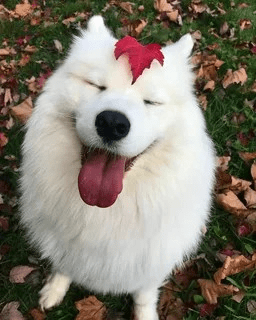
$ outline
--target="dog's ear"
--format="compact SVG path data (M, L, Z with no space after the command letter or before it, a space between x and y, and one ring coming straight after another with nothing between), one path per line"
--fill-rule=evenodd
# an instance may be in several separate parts
M180 38L178 42L175 43L175 46L177 46L178 50L182 56L183 55L186 58L188 58L190 55L194 45L194 42L192 36L188 33Z
M104 23L102 16L98 15L94 16L88 21L88 23L87 28L89 32L98 33L105 32L107 29Z

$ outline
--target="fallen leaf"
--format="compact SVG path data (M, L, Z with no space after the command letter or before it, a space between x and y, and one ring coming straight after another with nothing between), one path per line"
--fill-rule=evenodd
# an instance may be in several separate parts
M22 54L22 56L18 64L20 66L24 66L29 63L29 62L31 58L28 54Z
M221 157L217 157L217 164L216 162L217 167L221 169L221 171L226 171L228 170L228 166L231 159L231 157L229 156L219 156Z
M166 14L170 21L178 23L179 12L173 5L169 3L165 0L154 0L154 7L158 12L162 13L166 13Z
M120 2L119 5L121 8L130 14L134 14L133 13L132 3L130 2Z
M22 312L18 311L19 303L20 302L14 301L11 302L6 304L3 308L0 314L0 319L3 320L25 320L25 319L21 313Z
M254 211L254 212L247 216L247 217L245 221L249 223L252 228L252 232L256 232L256 211Z
M210 82L209 80L205 86L204 86L203 90L208 90L213 91L215 88L215 81L214 80L210 80Z
M197 30L191 34L194 39L197 40L201 40L202 36L202 34L200 30Z
M246 208L233 191L228 191L225 193L217 194L216 196L216 200L218 204L222 206L223 208L229 212L236 214L240 210L246 210Z
M240 68L239 70L233 72L231 69L228 69L228 70L222 82L222 84L225 89L230 85L234 83L238 83L237 84L241 83L242 86L247 80L247 76L246 72L244 68Z
M208 103L206 95L202 95L204 94L200 95L199 94L198 99L200 103L200 104L205 112L206 108L207 110L207 105Z
M199 0L200 1L196 0L192 0L191 5L191 7L194 13L203 13L205 11L209 11L209 7L205 4L203 4L203 2Z
M200 317L202 317L211 316L213 312L217 307L217 304L214 304L207 303L203 304L200 308Z
M163 286L163 290L159 300L158 309L159 318L161 319L180 320L184 317L186 312L186 308L183 302L180 298L175 296L174 291L175 293L175 289L172 282L168 282Z
M241 302L243 299L245 295L245 291L239 290L240 291L232 296L232 300L236 301L237 303L241 303Z
M29 97L20 104L11 108L11 114L24 124L32 114L33 106L32 98L30 97Z
M246 206L249 208L256 208L256 191L250 188L247 188L244 193L244 198L246 202Z
M8 56L10 54L9 50L8 50L4 48L0 49L0 56Z
M251 167L251 175L254 181L256 180L256 163L253 163Z
M255 300L251 300L247 302L247 309L250 314L256 314L256 302Z
M247 152L240 152L238 153L241 158L245 161L247 162L252 160L256 159L256 152L251 152L253 153Z
M9 88L8 87L5 91L4 102L4 106L5 106L13 101L11 93L11 89Z
M31 47L31 45L27 45L24 49L25 52L32 53L36 52L38 49L37 50L36 46L32 45Z
M25 277L32 272L32 271L36 269L33 267L25 266L19 265L21 266L17 266L11 269L9 276L9 281L13 283L25 283Z
M210 304L217 304L217 298L223 296L227 295L231 295L234 293L239 291L239 289L232 285L217 284L212 280L203 279L199 279L196 281L200 284L201 292L206 301Z
M106 308L103 303L98 300L95 296L90 296L87 298L85 298L79 301L75 302L76 307L79 311L79 313L76 317L75 320L104 320L105 318L106 312Z
M9 230L9 218L4 216L0 216L0 230L6 231L5 232Z
M29 311L29 312L33 319L36 320L44 320L46 318L46 314L40 310L36 308L34 308Z
M220 35L223 35L228 32L229 28L228 23L226 21L221 25L220 30Z
M24 17L30 14L31 12L32 14L33 9L32 7L27 0L25 0L23 4L17 4L14 11L15 11L16 14L21 17Z
M246 190L250 187L252 183L249 181L237 178L233 176L231 176L232 181L231 183L230 190L234 192L236 194L238 194Z
M247 270L251 270L256 267L256 261L254 260L250 260L245 257L242 255L232 258L228 256L225 261L222 267L217 270L214 275L214 279L216 283L217 284L221 284L221 280L226 278L227 276L239 273L239 272Z
M241 222L243 223L239 225L237 229L237 233L239 237L243 237L248 235L252 233L253 230L252 229L251 225L249 223L243 222Z
M2 132L0 132L0 148L4 147L8 142L8 137Z
M54 42L55 48L59 51L57 52L62 52L63 50L63 48L61 42L58 40L53 40Z
M241 19L239 22L240 28L241 30L248 29L252 28L252 22L248 19Z
M135 30L134 35L136 37L138 37L143 30L147 24L147 21L145 20L139 20L139 22L138 26L134 28L134 32Z

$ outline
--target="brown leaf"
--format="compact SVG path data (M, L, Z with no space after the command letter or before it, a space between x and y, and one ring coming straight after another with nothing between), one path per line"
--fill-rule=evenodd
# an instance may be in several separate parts
M256 180L256 163L253 163L251 167L251 175L254 181Z
M7 48L4 48L0 49L0 56L8 56L10 54L9 50L5 49Z
M228 32L229 28L228 23L226 21L221 25L220 30L220 35L223 35Z
M130 2L120 2L119 5L121 8L130 14L134 14L133 13L132 3Z
M230 188L230 190L234 192L236 194L238 194L246 190L250 187L252 183L249 181L237 178L233 176L232 177L232 182Z
M238 153L240 157L241 158L245 161L248 162L252 160L256 159L256 152L251 152L253 153L247 152L240 152Z
M7 231L8 231L9 227L9 218L4 216L0 216L0 230Z
M26 54L22 54L22 56L18 64L20 66L25 66L28 62L29 64L30 59L31 59L30 55Z
M242 209L242 210L246 210L246 208L233 191L228 191L224 194L225 193L218 194L216 195L216 199L217 203L223 207L223 208L229 212L236 214L237 212L238 211Z
M25 0L23 4L17 4L15 8L15 12L18 16L23 17L24 17L30 14L31 12L32 14L33 9L31 5L29 4L27 0Z
M252 232L256 232L256 211L254 211L254 212L247 216L246 220L245 220L251 227L252 228Z
M228 70L222 82L223 87L226 88L230 85L234 83L238 83L237 84L241 83L242 86L247 80L247 76L246 72L244 68L240 68L239 70L233 72L231 69L228 69Z
M256 191L250 188L245 189L244 198L246 202L247 207L250 208L256 208Z
M206 301L211 304L217 304L217 298L223 296L232 294L239 291L240 290L232 285L217 284L212 280L203 279L199 279L197 280L200 286L202 294Z
M0 314L0 319L3 320L25 320L25 319L18 309L19 305L19 302L15 301L13 301L11 302L6 304L2 310Z
M255 300L251 300L247 302L247 309L250 314L256 314L256 302Z
M241 302L243 299L245 295L245 291L239 290L239 292L234 295L233 294L232 300L236 301L237 303L241 303Z
M59 51L57 52L62 52L63 50L63 48L61 42L58 40L53 40L54 42L55 48Z
M217 157L217 167L221 169L223 171L227 171L228 169L228 165L231 159L231 157L229 156L219 156L221 157Z
M8 142L9 141L7 136L2 132L0 134L0 149L5 146Z
M139 22L138 26L134 28L134 36L136 37L142 32L144 28L147 24L147 21L143 20L139 20Z
M34 309L31 309L29 313L30 313L30 314L34 320L44 320L46 318L46 314L40 310L36 308L32 308Z
M248 29L252 28L252 22L248 19L241 19L239 22L240 28L241 30Z
M205 4L202 3L202 1L192 0L191 7L195 14L196 13L201 13L205 11L209 10L209 7Z
M76 307L79 311L79 313L76 317L75 320L104 320L106 313L106 308L103 303L98 300L95 296L90 296L87 298L85 298L75 303Z
M221 168L217 167L216 176L216 187L217 193L222 193L224 189L225 189L229 188L232 182L232 178L230 174L226 172L221 170Z
M159 13L165 12L170 21L177 22L178 22L178 18L179 14L178 10L176 9L169 3L165 0L154 0L154 7Z
M213 91L215 88L215 81L214 80L210 80L210 82L209 80L205 86L204 86L203 90L208 90Z
M13 283L25 283L25 277L32 272L36 268L27 266L23 266L19 265L21 266L17 266L11 269L9 276L9 281Z
M11 89L9 88L8 87L5 91L4 102L4 106L5 106L13 101L13 99L11 93Z
M36 52L38 49L37 50L36 46L32 45L33 46L27 45L24 49L25 52L32 53Z
M24 124L32 114L33 106L32 98L30 97L29 97L20 104L11 108L11 114Z
M239 273L239 272L247 270L251 270L256 267L256 261L254 260L250 260L245 257L242 255L232 258L228 256L225 261L222 267L218 269L216 273L214 275L214 279L217 284L220 284L222 279L225 279L227 276Z
M208 109L207 108L207 105L208 103L206 95L201 94L203 95L198 96L198 99L203 109L204 110Z
M163 289L158 306L158 310L159 318L162 319L178 320L182 320L185 315L186 311L185 305L181 299L175 296L175 288L172 283L173 282L169 282L163 286Z

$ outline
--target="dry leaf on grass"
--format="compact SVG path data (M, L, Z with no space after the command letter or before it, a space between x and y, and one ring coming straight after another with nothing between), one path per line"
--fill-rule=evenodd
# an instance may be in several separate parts
M62 52L63 50L63 49L62 45L60 41L56 39L57 40L53 40L54 42L55 48L59 51L57 52Z
M230 185L230 190L232 191L236 194L238 194L246 190L250 187L252 183L249 181L237 178L233 176L231 176L232 180L231 187Z
M256 208L256 191L250 188L245 189L244 198L246 202L246 206L249 208Z
M0 319L3 320L25 320L25 319L21 313L18 309L19 305L19 302L15 301L13 301L11 302L6 304L2 310L0 314Z
M203 90L208 90L213 91L215 88L215 81L214 80L210 80L210 82L209 80L205 86L204 86Z
M46 314L40 310L36 308L34 308L29 311L29 312L33 319L36 320L44 320L46 318Z
M137 27L135 27L133 31L133 35L136 37L140 35L140 34L143 30L146 25L147 25L147 21L146 20L142 20L140 19Z
M0 134L0 149L5 146L8 142L9 141L7 136L2 132Z
M33 106L32 98L30 97L29 97L20 104L11 108L11 114L24 124L32 114Z
M232 294L239 291L239 289L232 285L217 284L212 280L203 279L199 279L197 280L200 286L202 294L206 301L211 304L217 304L217 298L223 296Z
M221 157L217 157L217 167L221 169L221 171L226 171L228 170L228 166L231 159L231 157L229 156L219 156Z
M19 265L21 266L17 266L11 269L9 276L9 281L13 283L25 283L25 278L36 268L32 267L26 266Z
M227 211L235 214L237 211L238 210L245 210L247 209L244 205L239 199L233 191L228 191L224 194L225 193L219 194L217 194L216 199L218 204L219 204Z
M256 152L238 152L238 153L240 157L241 158L246 162L248 162L252 160L256 159Z
M247 74L245 69L244 68L240 68L239 70L233 72L232 69L228 69L228 70L222 82L222 84L225 89L230 85L234 83L238 83L237 84L241 83L242 86L247 80Z
M206 110L207 108L208 103L206 95L202 95L204 94L200 95L199 94L198 99L199 100L201 107L202 105L203 110Z
M256 302L255 300L251 300L247 302L247 309L250 314L256 314Z
M76 317L75 320L104 320L106 315L106 308L103 303L98 300L95 296L90 296L87 298L85 298L75 303L76 307L79 311L79 313Z
M128 2L120 2L119 5L121 8L130 14L133 14L133 10L132 5L134 3Z
M24 3L22 4L17 4L14 11L18 16L23 17L24 17L32 13L33 9L29 2L27 1L29 0L24 0Z
M228 256L225 261L222 267L218 269L216 273L214 275L214 279L217 285L221 284L221 280L226 278L227 276L239 273L239 272L247 270L251 270L256 267L256 255L253 256L251 261L242 255L232 258Z
M239 22L240 28L241 30L248 29L252 28L252 22L248 19L241 19Z
M173 289L173 283L169 282L163 286L163 291L160 297L160 300L158 306L158 311L159 317L160 319L175 320L182 320L185 315L186 311L185 305L184 304L182 300L174 295L175 289L174 287Z
M179 18L179 11L173 6L165 0L154 0L154 7L158 12L162 13L165 12L170 21L178 23L180 19Z

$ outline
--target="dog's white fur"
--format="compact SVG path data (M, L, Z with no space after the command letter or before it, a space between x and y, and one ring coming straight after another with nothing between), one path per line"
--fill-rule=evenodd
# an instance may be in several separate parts
M212 143L205 131L205 123L193 92L193 77L187 60L194 44L190 35L183 36L177 43L161 48L165 58L163 68L155 59L132 86L130 69L126 56L114 59L114 45L117 41L106 28L101 17L96 16L89 21L87 30L77 37L65 62L47 82L44 91L38 99L34 112L28 123L23 149L21 188L22 192L21 202L22 222L28 229L31 240L40 250L43 258L50 258L55 272L41 292L40 304L42 308L49 308L61 302L72 280L89 289L105 293L132 293L135 301L135 314L138 320L158 320L156 311L157 289L176 265L196 248L201 235L201 227L205 224L209 214L214 171L214 153ZM86 205L80 198L77 180L81 164L81 152L82 142L90 146L107 149L112 152L129 157L141 154L123 181L123 191L112 206L105 209ZM132 126L128 136L119 141L113 149L103 144L94 126L96 115L105 109L123 112L129 119ZM107 90L101 92L86 81L102 86L106 86ZM147 105L142 100L150 100L161 104ZM76 127L71 119L75 115Z

